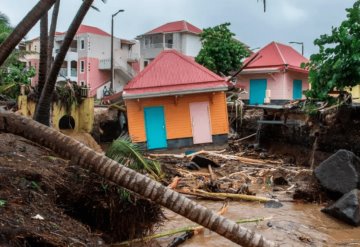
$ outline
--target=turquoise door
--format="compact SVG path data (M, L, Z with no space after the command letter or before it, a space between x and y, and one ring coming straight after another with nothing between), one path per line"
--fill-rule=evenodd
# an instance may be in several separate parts
M302 80L294 80L293 83L293 97L294 101L296 99L301 99L302 97Z
M250 105L263 104L266 95L267 81L266 79L251 79L250 82Z
M167 147L166 130L165 125L164 110L163 106L158 106L154 107L145 107L144 109L145 125L147 144L148 149L154 149L165 148Z

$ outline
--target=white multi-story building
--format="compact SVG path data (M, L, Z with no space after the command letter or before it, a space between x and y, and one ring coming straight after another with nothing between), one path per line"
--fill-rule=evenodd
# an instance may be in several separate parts
M167 23L150 31L138 36L136 39L140 41L140 49L141 59L140 66L142 70L147 64L153 60L161 51L170 49L174 49L185 55L195 57L199 52L201 48L200 34L202 31L201 29L183 20L184 21L178 21Z
M102 99L105 85L109 90L111 75L111 35L100 29L95 27L85 25L81 25L78 30L74 39L68 51L61 69L59 73L57 81L64 81L69 79L76 82L80 85L86 85L90 86L90 96L95 96ZM127 40L114 37L114 92L120 92L125 84L134 77L139 70L140 48L139 42L135 40ZM40 45L39 38L25 42L25 49L32 52L25 57L29 66L34 66L38 71L39 63L39 57ZM54 39L53 58L58 53L66 33L57 32ZM32 79L32 85L36 84L38 80L37 76Z

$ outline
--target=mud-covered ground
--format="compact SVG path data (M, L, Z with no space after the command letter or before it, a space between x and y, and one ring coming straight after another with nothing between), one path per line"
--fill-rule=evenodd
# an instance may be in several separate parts
M103 246L115 242L126 240L130 238L140 237L151 232L157 224L164 218L159 206L153 204L147 200L130 196L128 200L124 200L121 188L105 180L94 174L82 169L59 157L51 151L23 138L10 134L0 133L0 246ZM131 213L132 217L128 217Z

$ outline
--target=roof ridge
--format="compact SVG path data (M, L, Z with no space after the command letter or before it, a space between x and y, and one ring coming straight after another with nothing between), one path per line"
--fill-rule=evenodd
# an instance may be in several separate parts
M168 50L168 52L172 52L177 55L181 58L185 60L187 62L194 65L200 69L204 72L210 75L216 79L217 79L223 80L223 78L218 75L205 67L198 63L196 61L191 59L187 56L175 50Z
M152 88L157 86L151 86L147 87L137 83L143 79L148 72L151 75L153 68L157 66L158 63L162 63L159 61L164 61L164 57L168 54L175 55L175 57L167 57L170 59L177 59L183 63L189 64L187 65L192 67L196 70L197 68L199 74L203 74L206 79L206 82L217 82L225 80L218 75L199 64L193 60L189 57L175 50L165 50L160 53L154 60L134 78L126 85L124 89L129 90L133 89L148 88ZM179 85L185 85L194 84L198 83L193 81L194 82L185 83ZM164 85L165 87L171 85Z
M184 19L183 22L184 24L185 30L189 31L189 29L186 21Z
M273 41L273 43L274 43L277 50L284 64L288 64L287 63L279 47L278 46L277 42Z
M162 56L163 56L164 52L161 52L153 61L148 64L150 65L148 65L130 81L128 83L125 87L130 86L143 77L144 74L153 67L154 67L155 64L158 63L158 62Z

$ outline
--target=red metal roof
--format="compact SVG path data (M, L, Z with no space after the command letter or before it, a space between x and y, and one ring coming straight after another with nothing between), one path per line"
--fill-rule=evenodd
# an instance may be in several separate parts
M104 36L111 36L111 35L104 31L96 27L85 25L80 25L79 29L78 29L76 34L90 33Z
M152 94L168 92L176 93L178 91L199 91L204 90L208 91L215 87L214 91L219 88L223 88L227 87L225 79L219 76L188 57L174 50L166 50L161 53L141 72L124 87L124 95L145 94Z
M275 42L272 42L245 60L244 64L257 54L259 54L257 58L249 64L247 65L245 69L265 68L270 67L281 66L285 66L290 68L304 70L300 68L301 63L305 63L309 60L303 56L290 46Z
M163 33L170 32L189 32L197 34L199 34L203 31L201 29L183 20L181 21L169 22L146 33L147 34Z

